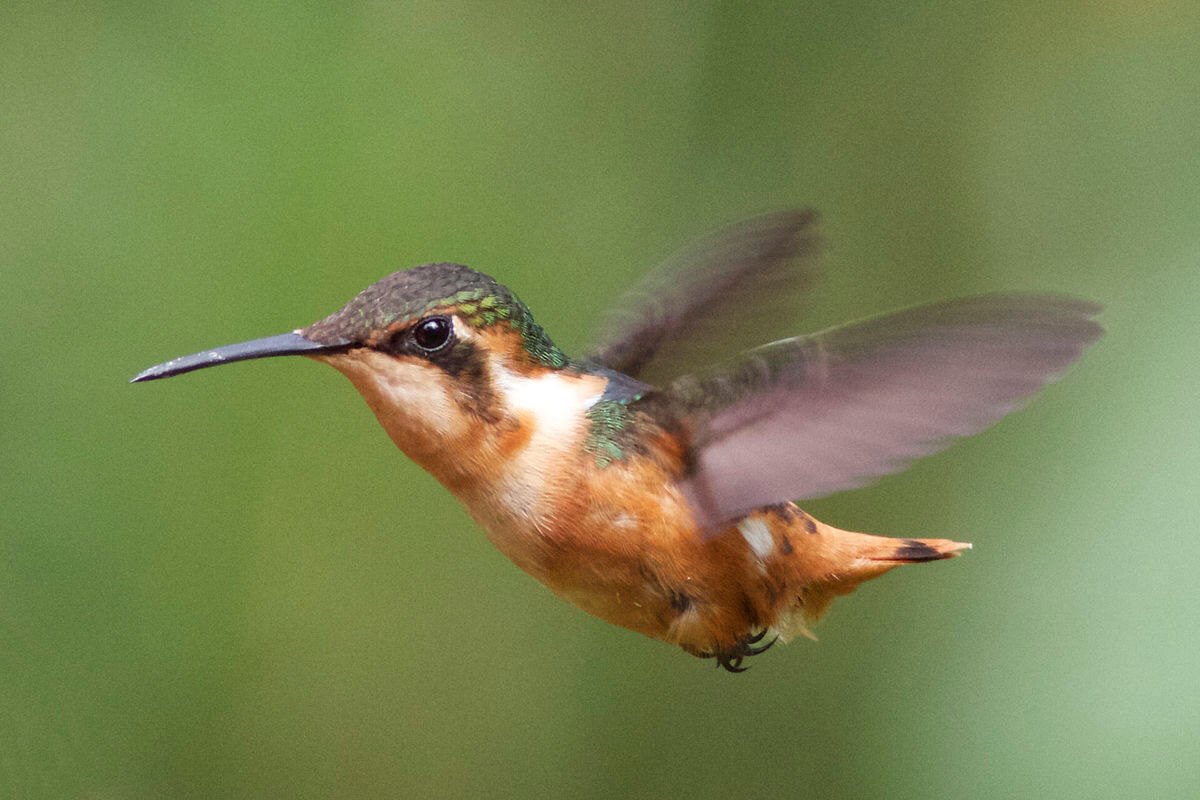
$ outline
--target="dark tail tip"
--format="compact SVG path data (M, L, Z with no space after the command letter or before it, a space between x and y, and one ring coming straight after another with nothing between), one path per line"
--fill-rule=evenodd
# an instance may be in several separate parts
M930 540L906 539L901 541L900 545L886 557L878 560L885 560L906 563L919 563L945 559L957 556L960 550L970 548L970 544L952 542L945 540Z

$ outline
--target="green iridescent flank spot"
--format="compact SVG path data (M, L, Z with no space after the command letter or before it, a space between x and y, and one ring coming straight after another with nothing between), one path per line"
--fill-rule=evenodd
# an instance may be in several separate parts
M595 403L586 413L590 423L589 433L584 443L585 450L594 456L597 468L604 468L613 462L624 458L624 453L616 441L616 437L626 425L629 413L627 406L621 402L601 400Z

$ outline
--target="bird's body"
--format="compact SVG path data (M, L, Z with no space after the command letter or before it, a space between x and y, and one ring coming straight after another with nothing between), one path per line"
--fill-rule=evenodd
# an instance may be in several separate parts
M840 530L817 521L790 500L856 485L993 421L1071 362L1100 331L1088 318L1095 307L1057 297L996 297L934 305L816 335L783 340L735 358L722 368L653 386L640 380L706 342L702 313L745 294L778 293L781 270L807 251L810 216L790 213L747 222L654 277L649 301L626 304L636 312L585 359L571 359L558 349L510 290L461 264L432 264L391 274L323 321L283 336L212 351L147 370L138 379L163 377L224 361L297 353L328 363L351 379L396 445L458 497L501 552L560 597L609 622L671 643L739 672L743 658L808 629L834 598L897 565L951 557L967 545L943 539L891 539Z
M966 545L946 541L895 540L842 531L822 524L789 502L754 511L714 535L699 528L679 484L686 471L686 452L679 436L653 407L603 399L611 378L581 370L548 370L527 358L520 335L509 325L473 331L484 365L473 378L450 378L436 367L413 366L428 373L399 381L377 353L365 349L357 355L316 356L348 375L396 444L456 495L502 553L562 598L607 621L680 646L693 654L717 657L735 666L750 640L766 631L788 639L817 617L832 597L903 562L943 558ZM604 406L619 409L620 428L603 430ZM469 409L481 397L491 397L486 414ZM462 381L478 379L482 385L464 387Z

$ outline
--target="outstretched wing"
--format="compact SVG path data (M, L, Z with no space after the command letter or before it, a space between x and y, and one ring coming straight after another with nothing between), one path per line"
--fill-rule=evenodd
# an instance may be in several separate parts
M774 343L746 353L725 370L709 377L682 377L664 392L666 402L682 404L692 439L690 470L683 487L698 517L708 531L757 507L787 500L817 497L867 484L879 476L899 471L914 459L942 450L953 438L976 433L1017 408L1028 397L1067 368L1103 330L1091 318L1101 307L1065 297L1030 295L994 295L941 302Z
M796 329L796 314L801 299L817 278L816 264L819 241L816 231L816 213L810 210L791 210L756 217L737 223L687 248L657 268L620 300L601 327L601 332L587 358L598 365L659 386L671 379L735 355L747 343L769 341Z

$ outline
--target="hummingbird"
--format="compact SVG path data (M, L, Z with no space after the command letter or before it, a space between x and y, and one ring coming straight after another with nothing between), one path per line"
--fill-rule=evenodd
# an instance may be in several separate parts
M359 293L340 310L303 328L175 359L142 371L132 382L155 380L210 366L266 357L303 355L336 368L352 382L395 444L457 497L500 551L561 598L610 623L667 642L732 672L776 642L807 635L835 598L898 566L951 558L972 545L943 538L891 538L843 530L817 520L795 503L871 483L990 425L1066 370L1101 333L1097 304L1050 294L996 294L936 302L804 335L793 335L798 306L817 278L821 239L812 210L788 210L744 220L684 250L648 274L610 313L585 356L571 357L558 347L514 292L488 275L457 263L432 263L392 273Z

